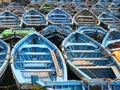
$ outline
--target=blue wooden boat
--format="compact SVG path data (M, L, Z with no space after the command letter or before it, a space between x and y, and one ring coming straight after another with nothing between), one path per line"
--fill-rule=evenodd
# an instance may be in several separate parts
M119 13L119 11L120 7L114 3L112 3L109 7L108 9L112 10L110 11L112 12Z
M46 4L51 4L55 5L59 2L56 0L45 0L46 2Z
M30 2L31 4L35 4L36 5L37 4L41 6L44 2L41 0L31 0Z
M108 50L104 49L104 47L100 44L91 38L84 34L77 32L73 32L67 38L66 37L62 43L61 48L63 54L65 59L68 66L79 78L88 83L94 81L94 85L100 85L95 81L96 79L99 83L99 80L103 80L108 82L117 81L117 77L118 79L120 76L120 66L116 63L115 59L111 56ZM102 86L105 83L101 83ZM107 89L105 90L110 90L111 89ZM107 80L110 79L110 81ZM88 89L86 90L91 90L89 89ZM96 89L94 90L99 90L97 89ZM104 90L106 89L102 89Z
M88 9L85 9L84 7L84 9L75 14L73 18L76 25L82 24L93 25L93 24L98 25L99 23L99 21L97 17Z
M107 7L111 4L113 0L98 0L98 3L102 4L103 6Z
M62 41L73 31L71 27L69 26L61 26L51 25L49 26L48 26L41 31L40 32L41 34L51 41L56 45L59 47Z
M120 1L118 0L113 0L113 3L117 5L119 5L120 3Z
M70 1L68 0L60 0L59 3L63 5L66 4L64 5L70 4Z
M111 56L112 54L116 60L117 64L120 65L120 34L119 36L120 32L120 31L116 30L112 30L108 32L103 40L102 45L111 52Z
M84 2L81 0L72 0L72 4L75 6L78 6L82 3Z
M9 10L17 15L21 17L21 16L25 11L23 6L18 3L14 2L10 3L7 7L7 10Z
M27 26L34 26L47 25L47 21L44 15L38 11L32 8L32 9L26 11L22 16L23 23Z
M31 78L32 80L33 88L36 90L42 89L47 90L85 90L84 87L84 83L81 81L73 80L63 81L53 82L55 83L48 81L50 82L43 82L40 80L39 80L38 76L32 76Z
M109 31L110 30L113 31L111 30L116 30L120 31L120 23L116 23L118 24L115 24L109 27Z
M6 10L7 4L6 3L2 3L1 5L0 3L0 12L2 12Z
M84 3L83 3L79 4L79 5L75 7L75 11L78 12L84 9L87 9L89 7Z
M62 25L67 24L72 24L73 23L71 15L69 14L65 11L60 8L56 8L54 9L47 14L47 17L50 23L55 24L64 24Z
M120 6L113 3L109 6L109 9L114 16L120 19L120 12L119 9L120 11Z
M109 10L101 4L99 3L94 4L92 7L91 7L94 14L98 16L103 13L109 13L111 11Z
M102 44L105 47L109 48L110 51L114 51L114 49L117 50L117 48L120 48L120 35L119 35L120 34L120 31L117 30L112 30L107 33L103 41ZM111 49L111 50L110 49ZM112 50L113 49L113 50Z
M8 10L6 10L0 14L0 27L6 27L10 28L11 27L20 26L21 22L19 19L19 17L13 13Z
M10 55L10 48L7 43L6 43L2 40L0 38L0 84L3 84L3 82L5 78L4 75L5 77L5 73L8 66Z
M11 60L11 68L14 78L19 89L33 89L31 80L31 76L34 75L38 75L40 80L44 82L46 82L50 81L54 83L56 81L66 81L67 79L67 71L65 62L63 57L61 53L57 47L52 43L40 34L36 32L34 32L29 34L19 41L14 47L11 52L12 57Z
M99 42L102 43L103 39L107 33L107 31L103 28L99 26L95 25L89 25L91 26L84 25L82 26L80 26L77 30L77 31L85 34L89 36Z
M100 14L98 17L100 21L101 22L102 22L107 25L109 26L107 27L109 27L118 23L119 23L119 19L112 14L110 13L103 13L105 14Z

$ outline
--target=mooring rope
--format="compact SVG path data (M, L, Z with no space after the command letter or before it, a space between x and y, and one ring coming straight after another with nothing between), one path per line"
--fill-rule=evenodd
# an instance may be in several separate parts
M16 86L16 84L14 84L12 85L4 86L0 86L0 89L4 89L9 90L9 88Z

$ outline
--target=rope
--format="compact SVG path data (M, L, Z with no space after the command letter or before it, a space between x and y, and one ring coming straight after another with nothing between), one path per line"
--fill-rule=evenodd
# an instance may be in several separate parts
M0 89L5 89L10 90L8 89L17 85L15 84L7 86L0 86Z

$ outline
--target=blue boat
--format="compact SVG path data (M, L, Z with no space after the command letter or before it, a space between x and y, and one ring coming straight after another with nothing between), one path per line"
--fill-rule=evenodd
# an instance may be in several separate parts
M18 26L22 25L21 24L21 22L19 18L16 14L13 13L8 10L6 10L0 14L0 27L7 27L8 28Z
M109 7L109 9L113 12L119 13L119 11L120 7L114 3L112 3Z
M111 30L116 30L120 31L120 23L117 23L109 27L109 31L110 30L113 31Z
M120 32L120 31L116 30L112 30L108 32L103 40L102 45L111 52L111 56L112 54L113 56L116 60L117 64L120 65L120 34L119 36Z
M6 10L7 4L6 3L2 3L0 6L0 12L2 12Z
M63 5L66 4L64 5L70 4L70 1L68 0L61 0L58 2L62 5Z
M80 26L77 30L77 31L85 34L89 36L99 42L102 43L103 39L107 33L107 30L106 30L100 26L94 25L86 26L88 25L82 25L84 26Z
M48 26L41 31L40 32L40 33L52 42L59 47L62 41L73 31L71 27L69 26L61 26L52 25Z
M44 15L38 11L32 8L32 9L26 11L22 16L23 23L27 26L34 26L47 25L47 21Z
M31 0L30 2L31 4L35 4L36 5L37 4L41 6L44 2L41 0Z
M32 75L36 75L39 76L39 80L43 81L41 82L46 82L50 81L54 83L56 81L66 81L67 79L67 71L65 62L63 57L61 53L57 47L43 36L37 32L34 32L27 35L17 43L14 47L11 52L12 57L11 60L11 68L14 78L19 89L33 89L32 85L31 78Z
M120 6L113 3L109 6L109 9L114 16L120 19L120 15L119 10L120 10Z
M84 9L87 9L89 7L84 3L82 3L77 6L75 6L75 11L78 12Z
M72 4L75 6L78 6L82 3L84 2L81 0L72 0Z
M105 14L100 14L98 17L98 18L100 21L101 22L102 22L108 26L109 27L114 25L118 23L119 23L119 19L112 14L110 13L103 13Z
M9 10L17 15L21 17L21 15L25 12L24 7L25 6L23 6L18 3L14 2L10 3L7 7L7 10Z
M81 81L73 80L63 81L53 82L55 83L48 81L50 82L42 82L41 79L40 81L38 76L37 76L33 76L31 77L34 90L40 90L38 89L49 90L85 90L84 87L84 83Z
M0 84L3 84L5 77L5 73L9 63L10 53L10 48L8 44L2 40L0 38Z
M119 5L120 3L120 1L118 0L113 0L113 3L117 5Z
M109 13L111 11L109 10L101 4L99 3L94 4L92 7L91 7L94 14L98 16L103 13Z
M72 24L73 23L71 15L69 14L65 11L60 8L56 8L54 9L47 14L47 17L50 23L53 24L58 24L62 25L67 24Z
M56 0L45 0L47 5L48 4L50 4L55 5L59 2Z
M91 25L96 24L94 25L99 25L100 22L99 21L97 17L88 9L85 8L75 14L73 18L74 19L74 23L77 25L82 24Z
M88 85L89 89L92 90L119 90L120 86L120 80L113 81L109 81L99 80L100 81L96 80L94 80L88 83ZM96 82L98 84L100 85L95 85L94 83Z
M78 32L73 32L67 38L66 37L62 43L61 48L62 52L68 66L79 78L87 83L94 82L93 84L95 85L99 85L99 86L104 84L105 83L101 83L100 85L96 82L100 82L98 81L102 80L106 82L111 82L116 80L117 82L117 78L120 78L120 67L112 56L111 56L109 51L105 49L102 45L86 35ZM102 89L105 90L111 90L109 89ZM110 81L107 80L110 79ZM91 89L86 89L89 90ZM95 90L97 90L96 88ZM116 90L118 90L117 88ZM94 81L95 80L97 81Z
M108 8L108 7L112 2L114 0L98 0L98 3L102 4L104 7Z
M111 51L117 50L117 47L119 50L120 46L120 34L119 36L120 32L120 31L116 30L112 30L108 32L105 37L102 43L103 46L106 47Z

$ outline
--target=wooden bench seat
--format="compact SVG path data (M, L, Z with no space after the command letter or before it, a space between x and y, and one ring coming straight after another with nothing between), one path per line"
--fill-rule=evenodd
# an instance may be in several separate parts
M48 69L26 69L24 70L19 70L22 72L51 72L56 70Z
M76 61L77 60L108 60L108 58L75 58L71 59Z
M21 61L15 61L15 63L53 63L51 61L47 60L23 60L25 61L19 60Z

